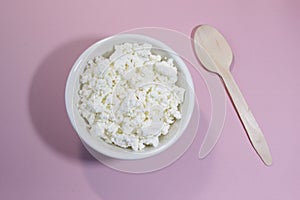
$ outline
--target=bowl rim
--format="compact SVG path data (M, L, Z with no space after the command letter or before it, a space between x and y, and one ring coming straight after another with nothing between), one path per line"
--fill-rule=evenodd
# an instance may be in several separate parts
M65 104L68 117L76 133L79 137L81 141L91 148L96 152L112 158L130 160L141 159L156 155L164 151L170 147L182 136L191 120L192 112L194 108L195 98L195 93L193 81L191 74L185 63L179 55L170 47L161 41L145 35L139 34L116 34L97 41L84 50L76 60L69 72L66 83L65 92ZM166 144L159 147L160 148L155 147L150 151L146 151L140 152L130 151L130 153L122 154L116 154L106 148L100 148L99 141L95 142L95 138L88 137L84 136L87 134L82 133L78 130L73 111L74 100L74 96L69 94L75 94L74 93L74 86L72 89L72 78L77 70L82 64L81 62L92 53L94 49L108 42L111 42L112 49L115 44L124 43L119 41L119 43L117 41L124 39L132 39L137 41L137 42L141 40L145 43L150 43L153 47L161 49L168 52L177 64L176 67L180 69L186 78L186 81L193 95L189 95L193 98L189 98L188 108L191 112L187 113L185 120L186 121L181 128L181 132L174 135L170 141L166 142ZM114 145L114 147L121 148ZM71 88L73 91L70 93Z

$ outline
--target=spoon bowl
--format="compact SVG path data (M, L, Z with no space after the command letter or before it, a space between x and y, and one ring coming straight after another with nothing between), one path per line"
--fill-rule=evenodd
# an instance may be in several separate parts
M215 73L219 73L219 69L218 66L221 66L229 71L232 63L233 58L233 54L231 49L229 45L226 40L220 32L214 28L208 25L202 25L197 28L194 34L194 39L195 43L194 44L195 50L197 55L202 55L198 57L203 66L208 70Z

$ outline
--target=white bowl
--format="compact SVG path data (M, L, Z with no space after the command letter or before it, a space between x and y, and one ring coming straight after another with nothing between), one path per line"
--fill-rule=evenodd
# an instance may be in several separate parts
M178 140L185 130L191 118L194 107L194 88L192 79L188 69L182 59L169 47L165 44L157 40L144 35L130 34L120 34L102 40L95 43L82 53L73 66L69 74L66 85L65 94L65 99L66 109L70 120L73 126L84 145L91 154L96 158L104 154L105 155L113 158L122 159L141 159L156 155L168 148ZM183 104L181 105L182 113L182 119L175 122L171 127L168 134L165 136L160 137L160 141L158 147L147 147L140 151L134 151L130 149L126 149L113 145L109 144L102 140L98 140L91 136L86 127L86 124L80 115L76 104L79 102L78 90L80 85L79 80L80 75L83 71L87 61L97 56L102 55L113 50L113 45L125 43L125 42L150 43L153 47L152 52L164 56L173 58L175 64L178 69L178 80L176 84L186 90Z

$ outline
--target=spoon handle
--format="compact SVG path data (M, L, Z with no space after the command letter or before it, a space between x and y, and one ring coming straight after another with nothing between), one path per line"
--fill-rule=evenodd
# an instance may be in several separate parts
M269 167L272 163L272 157L267 143L262 132L251 111L238 86L234 80L233 76L231 74L228 70L224 69L224 70L219 71L219 73L223 80L229 94L238 114L242 123L243 123L244 127L253 146L257 153L265 164Z

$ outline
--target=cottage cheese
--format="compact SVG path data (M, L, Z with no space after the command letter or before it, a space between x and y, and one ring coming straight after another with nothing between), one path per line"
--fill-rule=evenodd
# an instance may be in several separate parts
M80 82L78 110L85 121L90 134L98 139L102 139L108 143L116 145L125 148L131 148L136 151L141 150L147 145L156 147L159 143L159 136L168 134L171 125L177 120L181 119L181 113L179 109L180 104L183 102L185 90L175 85L177 81L177 68L175 67L171 58L163 58L159 55L152 54L150 44L125 43L120 45L115 45L113 53L108 57L98 56L91 60L86 64L84 72L80 75Z

